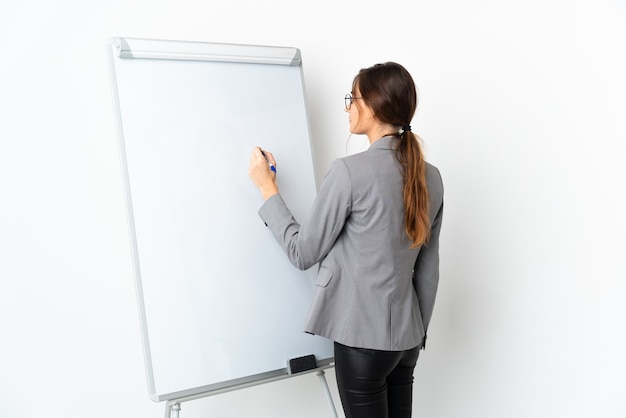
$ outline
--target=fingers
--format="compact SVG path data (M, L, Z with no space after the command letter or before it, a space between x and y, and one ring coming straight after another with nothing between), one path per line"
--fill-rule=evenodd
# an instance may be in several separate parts
M265 162L265 158L262 151L260 147L255 147L252 151L250 158L250 165L260 164L261 162Z
M269 181L273 181L275 177L275 168L270 168L275 166L274 158L272 154L263 150L259 147L255 147L252 151L250 158L249 175L256 185L259 186Z
M263 151L263 152L267 158L268 162L275 166L276 166L276 162L272 153L268 151L264 150Z
M259 156L267 163L275 167L276 167L276 162L274 157L272 153L259 147L255 147L254 151L253 149L253 154L255 154L259 159Z

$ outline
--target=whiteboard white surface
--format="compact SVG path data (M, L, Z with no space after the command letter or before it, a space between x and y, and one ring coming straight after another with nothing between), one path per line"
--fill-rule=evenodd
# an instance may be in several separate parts
M214 61L210 58L172 59L168 47L217 47L234 57L244 50L249 57L250 46L141 40L142 45L157 55L165 51L166 59L120 58L120 45L127 41L116 37L108 47L113 93L141 327L150 397L157 402L214 390L273 375L286 374L286 362L291 358L315 353L319 365L332 361L332 342L302 331L312 291L313 271L302 272L292 267L256 212L263 201L247 175L249 156L254 145L272 151L278 162L278 184L297 219L305 220L316 192L301 66L298 59L289 65L242 62ZM300 51L293 48L276 48L281 54Z

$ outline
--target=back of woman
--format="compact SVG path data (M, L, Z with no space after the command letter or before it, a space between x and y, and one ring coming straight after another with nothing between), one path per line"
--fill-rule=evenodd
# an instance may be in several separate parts
M346 111L349 115L350 133L367 135L371 147L362 153L335 160L326 175L306 223L298 224L279 194L274 172L270 170L266 160L276 166L273 154L253 149L249 173L265 199L259 213L293 264L301 270L319 263L316 287L304 331L335 340L335 366L339 390L346 418L406 418L411 416L413 372L420 350L425 347L427 329L432 315L439 277L439 236L443 212L443 184L437 169L425 161L418 138L412 132L410 124L417 105L417 94L412 78L403 67L395 63L384 63L361 70L354 79L351 93L346 96Z

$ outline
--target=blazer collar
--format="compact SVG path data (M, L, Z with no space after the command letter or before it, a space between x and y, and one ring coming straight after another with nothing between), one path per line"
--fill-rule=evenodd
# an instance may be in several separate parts
M393 143L396 138L395 136L386 136L381 138L370 145L369 150L378 149L387 149L391 150L394 149Z

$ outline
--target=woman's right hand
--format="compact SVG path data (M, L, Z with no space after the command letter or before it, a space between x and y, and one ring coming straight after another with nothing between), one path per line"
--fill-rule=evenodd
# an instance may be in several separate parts
M272 153L265 151L261 151L261 147L255 147L252 152L250 159L249 176L253 182L261 192L264 200L266 200L273 195L278 193L278 188L276 184L276 173L270 169L270 163L276 168L276 163Z

